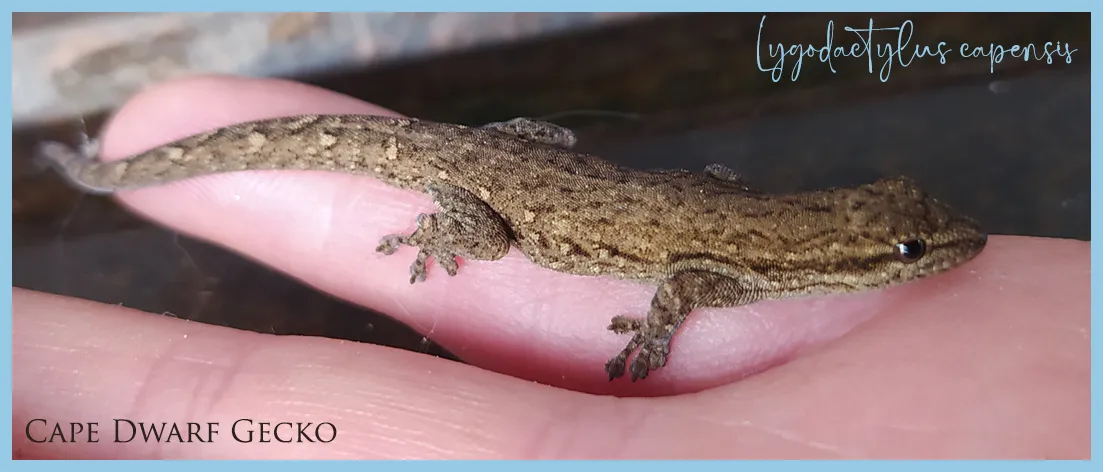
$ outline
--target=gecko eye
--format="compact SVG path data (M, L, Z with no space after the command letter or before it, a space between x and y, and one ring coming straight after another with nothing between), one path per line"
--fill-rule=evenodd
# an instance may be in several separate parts
M926 251L926 243L921 239L914 239L895 244L894 254L897 260L906 263L914 263L924 256Z

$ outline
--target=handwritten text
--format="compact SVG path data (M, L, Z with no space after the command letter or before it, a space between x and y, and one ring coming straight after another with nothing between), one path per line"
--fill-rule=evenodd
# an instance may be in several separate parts
M1055 59L1063 58L1066 63L1072 63L1072 55L1078 49L1072 49L1067 42L1047 42L1040 46L1031 43L1007 45L994 43L977 45L966 43L950 46L944 41L927 45L911 44L914 27L912 20L907 20L895 27L875 27L872 17L866 27L858 28L847 26L842 29L858 37L854 42L836 41L834 20L827 23L825 43L821 45L807 44L786 45L780 42L763 45L762 38L766 15L762 16L759 27L756 49L756 58L759 71L770 73L772 81L779 82L783 76L787 63L791 67L790 78L795 82L800 75L805 57L825 64L832 73L836 73L835 60L839 58L865 59L867 70L872 74L876 66L881 82L887 82L894 66L907 67L918 59L929 58L943 64L947 64L947 58L955 54L963 58L989 58L990 72L994 72L996 65L1008 58L1020 58L1024 61L1035 60L1052 64ZM772 65L764 65L764 47L768 59L775 59ZM878 43L875 37L880 40L894 36L891 41Z

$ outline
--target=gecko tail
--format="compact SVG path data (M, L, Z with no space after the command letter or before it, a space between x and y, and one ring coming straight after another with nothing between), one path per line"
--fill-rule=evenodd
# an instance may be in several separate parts
M109 188L101 188L90 184L81 177L87 175L102 164L96 160L99 147L98 141L88 140L77 148L59 142L47 141L39 144L36 149L34 160L40 166L52 168L73 185L89 193L100 194L114 193L115 189Z

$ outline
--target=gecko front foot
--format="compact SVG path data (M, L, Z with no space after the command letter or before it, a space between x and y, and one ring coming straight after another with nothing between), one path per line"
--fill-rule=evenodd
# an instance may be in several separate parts
M433 257L451 277L456 275L458 270L457 256L478 260L498 260L508 252L510 241L507 228L497 214L484 202L466 190L447 184L432 184L426 189L441 210L437 213L422 214L417 217L417 229L410 235L393 234L382 238L376 250L386 255L392 255L402 244L420 249L410 268L410 284L426 280L428 258Z
M701 307L735 306L754 300L753 294L742 287L737 280L726 276L705 271L683 271L675 274L660 284L651 302L651 307L646 319L636 319L623 316L613 317L607 329L618 334L634 334L623 350L608 361L605 368L610 380L623 376L627 365L632 381L646 378L650 372L666 365L671 349L672 338L693 309ZM627 358L638 349L639 353L628 365Z
M571 129L548 122L524 117L519 117L503 122L487 123L481 128L494 130L531 141L571 150L577 142L577 137Z

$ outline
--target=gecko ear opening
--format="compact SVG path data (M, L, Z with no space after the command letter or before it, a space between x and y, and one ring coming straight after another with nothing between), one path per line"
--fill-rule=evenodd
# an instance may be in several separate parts
M919 261L926 253L926 243L921 239L912 239L896 244L894 248L894 254L898 261L910 264Z

